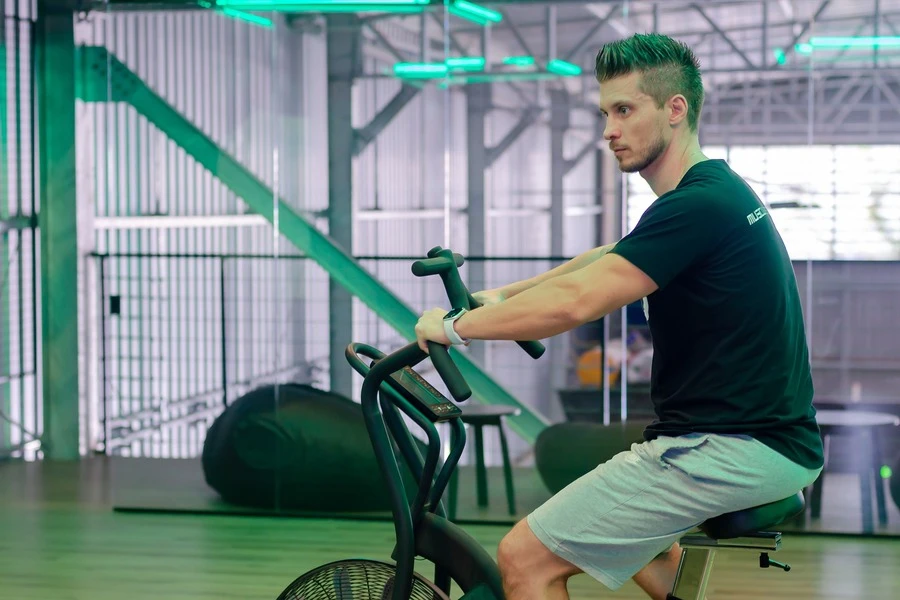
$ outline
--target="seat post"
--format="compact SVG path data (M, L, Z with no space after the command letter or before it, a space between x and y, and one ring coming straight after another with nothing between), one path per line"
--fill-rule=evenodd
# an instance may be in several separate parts
M683 548L681 558L673 588L673 592L667 596L667 600L704 600L709 577L711 572L716 550L712 548Z
M719 515L700 523L699 528L703 535L685 535L680 540L682 554L672 591L666 600L704 600L713 561L716 550L734 548L761 551L760 566L777 566L789 571L789 566L770 560L767 553L777 551L781 546L781 532L767 530L802 511L805 502L801 491L793 496L766 504Z

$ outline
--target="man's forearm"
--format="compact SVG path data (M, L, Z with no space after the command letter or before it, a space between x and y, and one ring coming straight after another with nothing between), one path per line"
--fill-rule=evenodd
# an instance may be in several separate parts
M461 337L471 339L514 340L545 339L600 318L656 291L658 287L653 280L623 257L605 255L603 259L593 261L583 268L547 280L514 296L507 301L484 306L468 312L455 321L454 328Z
M609 244L601 247L594 248L579 255L569 261L546 272L531 278L503 286L499 289L507 299L548 280L580 269L592 263L610 251L616 244Z
M581 324L578 320L579 314L575 309L578 304L578 289L567 282L568 277L546 281L526 290L509 301L479 308L467 313L456 322L455 329L461 337L475 339L514 340L545 339L571 329Z

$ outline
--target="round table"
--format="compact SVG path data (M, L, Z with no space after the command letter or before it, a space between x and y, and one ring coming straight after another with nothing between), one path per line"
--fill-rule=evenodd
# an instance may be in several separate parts
M889 413L873 412L868 411L838 410L817 410L816 419L820 427L824 426L832 429L866 427L891 426L900 426L900 417Z
M826 470L828 461L828 438L833 435L849 435L857 438L863 461L854 461L859 474L863 527L863 531L871 532L874 527L872 508L872 488L875 492L875 501L879 523L883 525L887 524L887 514L884 489L881 473L883 450L881 435L890 428L900 427L900 417L893 414L869 411L841 410L817 410L816 419L819 426L825 449ZM812 486L810 497L811 518L818 518L821 513L821 499L824 481L824 471Z

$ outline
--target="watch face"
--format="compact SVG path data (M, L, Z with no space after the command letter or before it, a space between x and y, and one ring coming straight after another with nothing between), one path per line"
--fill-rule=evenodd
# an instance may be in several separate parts
M452 319L456 318L466 311L462 308L454 308L445 315L444 318L445 320Z

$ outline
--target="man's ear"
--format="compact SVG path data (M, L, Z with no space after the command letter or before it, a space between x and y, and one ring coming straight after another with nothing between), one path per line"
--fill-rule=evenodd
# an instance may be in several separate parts
M677 126L687 119L688 115L688 104L686 99L682 94L677 94L669 99L669 101L667 102L670 114L669 121L670 125Z

